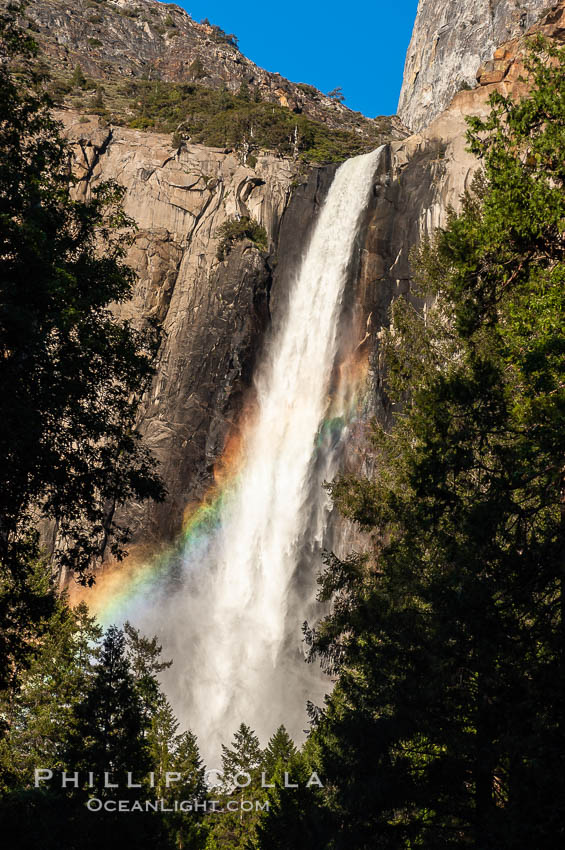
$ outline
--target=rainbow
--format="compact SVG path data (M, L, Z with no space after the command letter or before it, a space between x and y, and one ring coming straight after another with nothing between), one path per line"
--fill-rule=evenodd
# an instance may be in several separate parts
M85 600L91 612L104 627L114 624L120 624L129 613L163 590L168 580L173 583L175 568L184 558L195 564L203 561L211 539L219 526L224 490L217 492L215 486L199 506L186 509L181 532L173 544L156 550L148 547L132 547L125 562L111 562L103 565L92 588L87 588L74 584L67 588L72 605Z
M66 587L72 606L85 600L91 612L104 628L114 624L121 625L126 618L135 621L135 611L146 607L149 599L155 606L162 595L170 593L175 581L179 581L183 564L204 564L212 542L220 527L223 505L235 488L244 459L243 447L246 430L251 427L254 419L253 404L248 404L244 410L235 429L229 435L222 455L214 469L214 482L200 503L187 506L184 512L182 530L173 544L156 549L148 546L132 546L125 561L105 563L98 573L93 587L86 588L74 583ZM367 395L368 357L359 348L341 363L337 371L336 389L328 406L328 414L321 424L315 448L321 451L328 442L338 440L345 428L361 418Z

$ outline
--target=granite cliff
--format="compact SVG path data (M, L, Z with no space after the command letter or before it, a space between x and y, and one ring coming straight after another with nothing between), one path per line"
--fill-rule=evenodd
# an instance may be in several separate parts
M300 166L269 153L259 156L254 169L244 166L237 154L193 144L174 151L167 136L121 128L99 128L96 117L89 123L74 113L60 113L75 150L75 171L79 179L77 191L85 197L99 181L114 178L126 188L125 209L136 221L138 230L128 258L138 276L133 300L122 307L122 315L138 323L154 318L160 325L163 336L152 393L142 401L140 424L147 443L158 458L170 496L164 505L131 506L127 516L137 541L146 543L171 537L178 531L186 505L201 498L210 483L214 464L241 405L241 398L250 384L256 351L269 319L269 294L272 280L274 255L281 220ZM270 252L260 251L250 240L239 242L222 263L217 259L218 228L230 218L249 215L267 231Z
M448 208L460 209L462 192L469 188L479 163L466 149L466 116L473 115L486 117L490 111L489 97L495 91L518 98L528 94L524 62L527 38L539 33L560 46L565 43L565 2L560 1L525 33L498 45L493 54L474 70L474 86L456 93L447 107L422 132L389 144L375 184L358 275L354 285L360 343L367 348L370 365L369 378L371 390L368 394L364 420L353 433L344 458L344 468L357 473L361 471L370 475L373 462L371 448L367 445L365 422L374 416L385 426L391 424L392 411L384 387L385 367L380 349L381 329L388 325L391 302L400 295L410 299L420 310L424 306L411 292L410 252L424 234L429 234L446 223ZM334 547L341 556L367 546L358 530L339 518L334 531Z
M477 68L486 60L490 60L495 49L504 42L522 35L553 5L550 0L424 0L419 0L416 20L405 63L404 76L397 113L404 123L415 132L425 127L447 107L453 97L459 90L474 86Z
M173 539L180 529L185 508L201 500L213 480L215 468L252 385L253 369L267 329L282 308L283 297L337 165L313 166L302 159L263 149L248 163L241 149L172 142L169 134L137 130L76 110L66 102L57 114L73 144L78 193L86 198L98 182L112 177L126 187L126 210L139 225L128 259L138 275L133 301L121 309L135 323L156 319L164 331L152 389L142 401L138 426L158 460L170 496L163 505L130 505L126 512L135 543L153 545ZM359 342L369 358L371 390L365 413L389 421L390 413L385 392L378 339L393 299L402 293L410 297L410 250L423 233L443 224L448 206L458 207L461 193L468 185L477 164L465 150L465 115L486 114L491 91L523 93L523 34L500 45L492 33L486 41L497 49L493 56L476 55L469 73L474 84L450 98L445 81L461 58L462 41L443 45L421 77L438 80L436 118L424 131L407 137L400 124L389 123L389 141L376 178L359 257L349 296L355 314ZM83 49L84 16L73 15L87 0L38 2L29 4L30 19L36 20L49 63L72 67L78 56L91 74L140 74L149 65L178 80L183 75L194 46L209 65L209 85L239 86L251 66L233 45L212 41L205 24L196 24L182 11L146 0L90 3L90 7L112 6L110 50L89 52ZM223 261L217 258L218 230L225 222L244 215L256 220L267 232L267 251L248 240L239 241ZM142 15L154 15L170 14L183 34L171 40L170 50L155 47L152 26ZM344 461L349 468L371 470L362 422L354 432ZM561 41L565 33L565 3L559 3L532 28ZM329 123L343 114L344 106L313 99L301 101L300 109L327 109L315 119ZM256 68L253 79L265 98L280 99L278 79ZM336 529L335 547L347 549L355 539L353 530L343 524ZM414 85L410 96L403 92L406 109L421 110ZM118 13L136 8L140 17ZM419 39L417 22L412 48Z
M365 306L365 313L371 316L374 329L373 343L375 371L375 387L379 387L378 346L378 331L387 320L388 306L397 293L409 293L411 276L409 257L411 249L425 233L429 233L445 223L449 206L459 210L462 192L468 188L479 163L466 149L466 117L472 115L484 117L489 113L489 96L496 91L519 98L527 95L528 89L524 64L528 37L539 33L558 44L565 43L565 2L560 1L524 34L498 45L492 56L474 70L474 86L456 93L447 107L423 131L388 145L388 159L375 192L358 284L358 297Z
M377 133L401 128L398 120L380 118L370 119L348 108L336 98L329 97L307 83L295 83L259 67L240 52L235 35L226 33L207 19L197 22L183 9L176 5L148 0L26 0L24 23L39 43L54 84L54 94L65 99L65 106L73 105L72 92L65 90L78 64L91 86L102 86L112 114L113 123L126 122L133 116L132 104L124 96L128 83L144 80L173 84L196 85L203 88L238 93L243 85L253 98L269 103L274 103L319 122L332 129L349 130L372 140ZM82 107L85 101L84 95L74 101ZM10 0L0 0L0 6L11 6Z

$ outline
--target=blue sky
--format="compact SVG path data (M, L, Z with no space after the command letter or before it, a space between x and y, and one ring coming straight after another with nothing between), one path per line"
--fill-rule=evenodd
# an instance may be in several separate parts
M298 0L239 2L232 0L176 0L197 22L205 17L238 37L240 48L245 55L265 69L276 72L293 81L309 83L326 92L338 86L342 86L348 107L370 116L395 113L401 84L404 60L417 8L417 0L350 0L340 3Z

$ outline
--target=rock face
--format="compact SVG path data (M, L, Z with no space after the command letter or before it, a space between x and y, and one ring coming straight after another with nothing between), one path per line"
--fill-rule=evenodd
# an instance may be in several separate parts
M183 9L175 5L151 0L28 0L25 10L26 22L40 45L52 72L66 78L79 63L85 74L97 80L158 79L168 82L197 84L204 87L238 92L243 83L263 101L276 103L321 122L333 129L351 129L361 134L374 133L376 128L389 129L389 123L382 119L369 119L326 96L312 86L288 81L279 74L266 71L247 59L236 46L238 40L206 21L198 23ZM0 8L11 6L10 0L0 0ZM393 129L400 130L400 122L393 122Z
M381 327L387 324L389 307L396 294L408 293L411 276L409 257L410 251L424 233L431 234L436 228L445 224L448 208L460 209L462 192L469 187L478 162L466 149L466 116L473 115L484 117L490 112L489 97L495 91L517 98L527 94L527 72L523 63L527 48L525 38L521 36L498 46L493 56L475 71L477 87L457 93L447 108L424 131L388 145L388 163L375 196L357 289L357 297L364 306L365 315L370 315L373 332L373 376L378 406L382 397L379 391L382 373L379 363L378 333ZM565 43L565 4L563 0L524 34L529 37L539 32L558 45Z
M427 125L446 108L454 95L463 88L474 86L476 72L480 65L491 58L494 50L502 43L524 34L553 4L550 0L430 0L419 0L416 20L405 63L404 76L398 107L398 114L406 126L417 132ZM489 82L498 82L496 78L503 69L496 64L491 70L494 75Z
M126 187L126 210L139 226L128 260L139 275L133 300L121 308L122 315L138 323L156 318L164 332L153 385L141 405L139 427L158 461L169 495L164 505L128 505L124 515L134 533L134 542L152 545L171 540L179 532L185 508L201 500L213 479L213 471L252 384L252 372L268 325L283 315L286 292L336 168L312 168L305 177L298 162L263 152L253 169L244 165L236 153L190 144L174 150L168 136L99 125L99 121L65 111L59 114L74 145L79 194L86 198L98 181L113 178ZM375 415L386 425L392 416L384 390L384 372L379 343L381 329L388 324L390 304L399 294L411 298L409 252L423 234L444 223L448 206L459 207L461 193L468 187L477 163L465 150L465 115L487 115L490 92L522 94L524 39L517 38L503 45L478 71L479 86L461 92L424 132L390 143L381 162L369 208L359 263L349 291L350 306L355 312L358 339L369 360L371 390L365 418ZM249 241L238 243L223 263L216 258L217 228L229 218L241 215L253 216L268 232L269 252L261 252ZM345 452L344 465L351 470L371 472L371 459L362 422ZM558 41L565 39L565 6L562 2L533 28ZM359 542L353 530L340 520L335 529L335 550L348 551Z
M375 416L385 428L391 424L392 412L384 388L385 369L380 344L381 330L389 324L390 305L401 294L421 310L425 305L411 293L410 251L425 233L431 235L436 228L445 225L449 207L460 210L462 193L468 188L479 163L466 149L466 115L486 117L490 110L488 99L494 90L517 98L526 94L529 88L522 80L527 74L523 63L526 47L523 37L511 40L497 48L492 59L487 60L476 72L478 87L458 93L447 108L424 131L387 146L387 158L382 160L371 207L359 274L355 283L355 300L361 315L359 338L367 348L370 365L369 375L370 389L365 421ZM366 438L366 425L362 422L347 447L344 466L347 471L371 475L373 459ZM527 32L528 37L539 32L559 45L565 43L565 2L561 2ZM333 548L341 555L365 549L369 542L348 522L336 517ZM498 63L504 64L493 81L492 70Z
M126 514L136 542L148 543L172 538L179 529L186 504L199 500L211 482L213 468L241 405L241 397L250 385L256 352L269 319L269 294L272 278L270 254L260 251L249 241L237 243L223 263L216 258L218 228L229 218L248 214L267 230L272 254L276 250L280 225L298 165L270 154L260 156L253 170L242 165L238 156L198 145L172 150L168 136L124 129L100 129L96 119L84 124L84 118L61 113L68 135L74 143L79 194L86 197L100 180L116 179L126 188L125 207L139 227L127 261L139 275L132 301L120 308L121 315L138 323L156 318L164 334L152 389L141 405L140 428L157 459L170 496L164 505L130 505Z

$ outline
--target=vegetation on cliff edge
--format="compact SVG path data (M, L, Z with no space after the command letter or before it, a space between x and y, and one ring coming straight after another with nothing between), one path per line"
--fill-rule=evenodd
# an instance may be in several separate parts
M562 328L565 311L565 51L537 41L528 61L531 94L519 103L494 93L488 119L470 118L469 145L484 165L458 215L451 212L447 226L421 245L414 258L414 274L429 308L420 311L401 299L394 303L391 328L383 341L388 368L387 386L396 416L391 433L374 426L375 477L342 476L330 489L342 513L372 535L372 550L343 559L330 555L321 581L320 599L332 604L332 612L308 635L312 650L338 678L334 692L315 717L315 733L326 789L320 814L328 815L318 846L334 850L475 848L479 850L562 846L565 826L565 339ZM261 847L282 846L289 810L284 808L267 818L269 839ZM316 814L303 808L301 815L306 836ZM299 837L292 848L312 846Z

